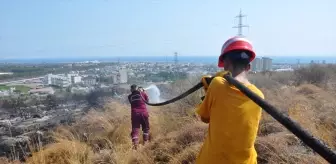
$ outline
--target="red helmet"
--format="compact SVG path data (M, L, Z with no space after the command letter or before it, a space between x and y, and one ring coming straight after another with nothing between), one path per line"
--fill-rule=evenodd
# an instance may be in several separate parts
M252 46L251 42L245 38L237 36L229 39L223 44L221 51L221 55L219 56L218 63L218 67L224 67L224 64L222 60L223 56L227 54L229 52L233 50L242 50L250 52L250 62L254 60L255 56L256 56Z

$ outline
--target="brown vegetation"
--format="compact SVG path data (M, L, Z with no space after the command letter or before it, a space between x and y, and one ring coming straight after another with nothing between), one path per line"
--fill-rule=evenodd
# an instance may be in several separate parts
M53 131L52 136L55 142L44 147L27 159L27 163L34 164L47 164L51 163L68 164L103 164L126 163L137 164L144 163L148 164L161 163L194 163L207 131L207 125L200 122L194 114L194 107L199 103L200 93L196 93L180 102L162 107L150 107L151 142L136 151L131 150L130 127L130 107L114 101L106 104L102 112L92 110L83 118L70 126L62 126ZM334 80L333 73L335 69L331 66L325 67L318 66L305 69L313 70L312 75L303 68L292 73L273 73L268 75L254 74L251 81L261 88L265 95L266 100L297 122L315 136L334 149L336 148L336 97L333 86ZM327 163L324 159L305 146L301 141L273 119L269 114L263 112L256 144L258 155L258 163L264 164L269 163L295 163L306 164L311 163L320 164ZM185 86L180 90L182 91L191 86L190 82L185 82ZM320 75L319 71L328 73ZM183 85L177 85L172 88L177 88Z

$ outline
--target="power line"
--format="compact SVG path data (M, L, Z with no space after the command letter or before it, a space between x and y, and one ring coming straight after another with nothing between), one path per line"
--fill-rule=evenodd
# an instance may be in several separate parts
M178 63L178 53L176 51L174 54L174 60L176 66Z
M249 27L248 25L244 25L243 22L242 18L245 17L247 17L247 15L243 15L242 12L241 8L240 11L239 15L235 16L237 17L234 17L239 19L237 26L232 27L235 28L239 29L238 30L238 36L243 36L243 27Z

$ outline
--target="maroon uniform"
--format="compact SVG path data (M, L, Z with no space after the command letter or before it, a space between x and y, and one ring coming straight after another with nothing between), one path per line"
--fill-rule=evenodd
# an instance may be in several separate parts
M143 133L143 138L144 142L148 141L149 137L149 123L148 119L149 115L147 110L147 106L146 105L142 99L141 96L147 101L148 101L148 97L146 93L144 92L137 91L133 91L128 97L128 99L131 105L131 112L132 130L131 135L133 144L136 145L139 143L139 130L141 125Z

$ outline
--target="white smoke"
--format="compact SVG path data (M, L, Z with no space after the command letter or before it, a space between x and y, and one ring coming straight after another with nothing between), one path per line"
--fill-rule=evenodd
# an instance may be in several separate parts
M154 103L158 103L163 101L164 100L160 98L160 91L158 87L156 85L152 84L146 88L144 88L145 92L147 93L149 98L149 102Z

